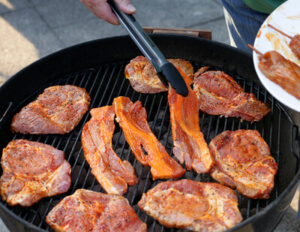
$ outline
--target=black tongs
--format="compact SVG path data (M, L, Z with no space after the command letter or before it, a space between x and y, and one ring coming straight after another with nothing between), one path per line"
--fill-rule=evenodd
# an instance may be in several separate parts
M159 78L166 87L168 87L168 81L175 90L177 93L184 96L188 96L188 89L183 78L179 72L172 63L169 62L164 56L159 49L148 35L142 28L133 16L125 13L121 10L113 0L109 0L108 2L111 6L112 10L116 15L121 23L125 28L134 42L145 56L148 59L155 69Z

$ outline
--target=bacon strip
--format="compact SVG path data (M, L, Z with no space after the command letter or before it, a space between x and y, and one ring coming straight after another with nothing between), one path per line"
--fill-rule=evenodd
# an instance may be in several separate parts
M114 121L115 114L113 106L106 106L99 108L95 108L91 110L92 119L84 125L81 139L85 158L92 168L92 173L107 193L122 195L127 192L127 184L132 185L136 184L138 181L133 168L131 164L126 160L122 162L113 150L112 145L112 141L113 133L115 128Z
M204 173L208 172L213 165L214 161L211 155L206 142L204 138L203 134L200 130L199 121L199 105L197 97L194 91L190 88L191 80L188 76L183 73L180 69L178 69L185 81L188 87L189 93L187 97L184 97L176 93L176 92L170 85L169 89L168 98L171 118L172 134L174 145L173 152L182 165L184 162L186 167L190 171L192 167L197 173Z
M131 148L137 160L144 165L151 167L150 171L153 177L153 180L158 179L165 179L172 178L176 179L182 176L186 171L173 159L169 155L166 151L163 145L160 143L152 132L147 122L147 116L145 108L143 108L141 102L139 101L132 103L129 98L125 97L118 97L114 99L113 104L117 116L116 121L118 122L124 133L127 141Z

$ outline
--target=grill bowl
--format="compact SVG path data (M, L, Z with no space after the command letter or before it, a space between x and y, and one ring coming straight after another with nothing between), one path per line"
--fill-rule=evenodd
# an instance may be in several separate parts
M70 190L66 193L58 196L43 199L36 204L29 208L11 207L4 202L0 201L0 216L11 231L52 231L45 221L46 215L63 197L72 194L77 188L84 188L104 192L90 172L89 165L84 161L80 140L80 136L83 125L90 119L88 112L80 123L71 133L64 135L31 135L11 134L10 125L13 116L24 106L35 99L47 87L59 84L73 84L87 89L92 99L91 108L111 104L114 97L121 96L130 97L132 101L141 100L147 111L149 124L154 133L172 156L172 146L167 97L167 93L151 95L136 93L124 77L124 66L133 58L142 54L128 36L123 36L93 41L68 48L43 58L22 70L6 82L0 89L0 148L3 149L11 140L21 138L47 143L65 152L66 158L72 165L72 182ZM238 194L239 206L243 216L243 222L228 231L273 231L287 209L295 193L300 176L299 167L299 150L298 127L300 123L296 113L284 107L278 102L260 85L254 69L251 56L239 50L223 44L198 38L175 35L150 35L154 41L167 58L181 58L191 61L196 71L201 66L208 65L212 69L221 70L229 74L243 87L245 91L254 93L258 99L267 103L273 110L260 122L251 123L234 118L222 118L218 116L212 116L199 112L200 126L207 142L224 130L255 129L259 131L270 147L272 156L276 159L279 166L279 171L275 180L275 187L269 200L252 200ZM136 186L129 187L129 191L125 196L129 201L140 217L148 226L148 231L181 231L176 229L167 229L140 210L136 205L142 194L162 181L153 181L148 168L143 166L136 161L122 134L120 128L116 125L113 145L116 152L122 159L127 159L133 164L140 181ZM189 171L182 177L204 182L213 181L207 174L198 175L194 171Z

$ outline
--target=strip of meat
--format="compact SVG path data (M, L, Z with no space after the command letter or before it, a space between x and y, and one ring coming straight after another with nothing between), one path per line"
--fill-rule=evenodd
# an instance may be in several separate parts
M121 160L113 150L112 145L112 141L113 133L115 128L114 121L115 114L113 106L106 106L99 108L95 108L90 111L92 118L85 125L82 132L81 139L85 158L92 168L92 173L107 193L122 195L127 192L127 182L129 185L133 185L138 182L138 178L136 177L134 169L130 163L126 160L122 162Z
M300 66L293 62L285 58L279 53L276 51L269 51L262 56L258 56L259 62L258 66L260 70L265 76L267 78L277 84L286 91L300 100Z
M189 92L187 97L184 97L176 93L176 92L170 85L169 90L168 97L170 112L170 118L172 130L172 136L174 144L173 151L174 154L181 164L185 163L187 170L191 170L192 168L198 173L205 173L209 171L213 165L214 161L211 155L203 134L200 130L199 121L199 103L197 97L195 93L190 87L191 82L192 80L179 69L178 70L183 77L186 83Z
M137 160L144 165L151 167L150 171L153 177L153 180L158 179L166 179L171 178L176 179L182 176L186 171L173 159L169 155L164 147L157 139L151 130L147 122L147 116L145 108L143 108L141 102L139 101L132 103L129 98L125 97L116 97L113 102L113 106L115 107L116 119L123 131L126 139L132 150Z
M11 141L3 151L1 162L3 173L0 180L0 193L3 200L13 206L18 204L25 207L29 207L44 197L52 196L67 192L71 184L71 179L70 175L71 171L71 166L64 158L64 152L53 147L42 143L19 139Z
M210 150L215 160L215 165L211 170L211 175L214 179L223 184L230 187L235 188L242 194L250 198L259 199L266 199L270 197L271 192L274 187L274 177L277 172L278 168L276 161L271 155L270 150L267 144L261 136L259 132L255 130L246 130L242 129L235 131L224 131L212 140L209 145Z
M110 195L83 189L79 189L72 195L66 197L50 211L46 218L46 222L57 232L101 232L99 231L108 232L125 232L129 231L140 232L147 232L147 225L141 221L134 210L129 204L126 198L116 195Z
M266 115L270 112L270 108L264 103L260 101L258 101L254 94L244 92L243 88L230 76L221 71L207 71L208 67L201 67L195 74L194 84L193 89L198 97L200 110L208 114L213 115L222 115L228 117L239 117L243 120L252 121L259 121Z
M138 206L144 211L157 220L163 225L170 228L172 227L188 229L195 231L203 231L207 232L214 231L223 231L236 225L242 221L242 217L239 211L237 197L233 190L218 183L202 183L186 179L184 179L177 181L167 181L159 184L155 187L142 195L142 199L138 202Z
M168 90L163 84L158 77L154 68L147 58L142 56L138 56L130 61L130 62L125 68L125 77L130 81L131 85L135 91L142 93L156 93L163 92ZM175 67L180 67L188 76L193 77L194 70L192 64L188 61L181 59L168 59L168 61L172 63Z
M11 128L12 132L27 134L63 134L68 133L74 129L88 109L90 102L90 97L85 89L71 85L66 85L62 86L53 86L46 89L44 91L37 99L21 109L21 111L15 115L12 121Z

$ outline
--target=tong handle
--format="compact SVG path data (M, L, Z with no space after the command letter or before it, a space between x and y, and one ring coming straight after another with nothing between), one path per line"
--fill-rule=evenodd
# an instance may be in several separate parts
M128 32L131 37L137 45L142 52L152 64L156 62L161 66L155 67L154 67L158 73L159 72L161 71L160 67L168 62L161 52L148 35L136 20L133 15L131 15L127 14L120 10L116 3L112 0L109 0L108 3L110 4L113 11L115 13L119 20Z
M159 49L148 35L132 15L127 14L120 10L116 3L112 0L108 0L113 12L115 13L118 18L120 22L125 28L128 32L130 36L140 50L151 63L155 69L160 79L165 86L168 87L168 81L171 85L176 91L176 92L184 96L188 96L188 89L185 82L183 78L176 68L166 59Z

